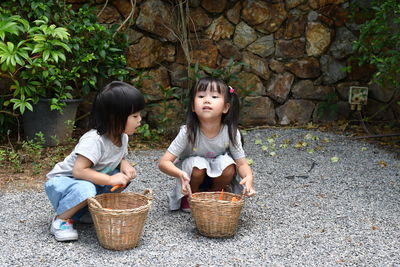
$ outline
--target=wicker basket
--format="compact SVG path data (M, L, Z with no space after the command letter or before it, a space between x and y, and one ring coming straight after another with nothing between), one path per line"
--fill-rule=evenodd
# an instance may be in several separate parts
M88 199L88 204L93 220L99 242L103 248L114 250L123 250L130 249L136 246L140 240L151 203L152 195L152 190L146 189L143 194L133 193L108 193L97 195L96 197Z
M201 235L212 237L227 237L232 236L235 234L242 208L244 204L244 197L236 194L224 192L223 195L222 200L219 200L221 192L199 192L190 195L189 199L192 215L193 216L198 230ZM237 198L236 202L231 201L233 197Z

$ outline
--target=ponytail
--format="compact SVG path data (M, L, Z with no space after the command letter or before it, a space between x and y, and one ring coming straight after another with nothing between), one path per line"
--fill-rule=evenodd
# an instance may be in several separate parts
M240 101L239 97L233 88L229 86L225 95L227 97L230 107L228 111L228 113L224 114L222 118L222 123L228 126L228 130L229 138L232 144L235 146L237 145L237 141L236 138L238 127L239 121L240 105Z

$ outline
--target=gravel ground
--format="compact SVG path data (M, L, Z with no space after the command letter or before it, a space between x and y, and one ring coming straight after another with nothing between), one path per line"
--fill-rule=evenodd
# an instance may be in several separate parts
M250 266L400 266L399 242L400 238L400 156L369 144L352 140L343 136L300 129L267 129L248 132L244 137L247 156L252 160L257 196L247 199L241 215L239 229L233 238L207 238L198 234L191 215L179 211L171 212L167 209L166 194L173 186L175 181L157 170L157 162L163 151L136 151L129 156L137 163L138 178L129 186L128 191L141 192L146 188L154 189L154 199L139 247L126 251L112 251L101 248L97 240L93 225L77 225L80 237L77 242L62 243L55 241L49 232L49 224L53 211L44 192L31 192L10 193L0 192L0 266L54 266L58 265L89 266ZM294 148L301 141L305 146ZM271 156L272 151L277 155Z

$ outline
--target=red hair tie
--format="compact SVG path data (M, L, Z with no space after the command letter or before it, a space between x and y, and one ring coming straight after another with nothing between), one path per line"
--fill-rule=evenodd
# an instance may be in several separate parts
M230 85L229 88L229 93L234 93L235 92L234 87L233 89Z

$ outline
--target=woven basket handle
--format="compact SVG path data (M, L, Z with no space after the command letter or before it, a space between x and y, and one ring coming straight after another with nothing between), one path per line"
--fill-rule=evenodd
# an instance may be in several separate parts
M87 200L90 202L96 207L101 209L102 207L101 205L95 198L91 197Z
M246 197L245 190L246 192L246 187L247 186L243 185L243 189L241 195L241 199L245 199L243 198Z
M150 201L154 199L153 194L153 190L149 188L145 189L143 193Z
M189 193L189 196L192 196L192 193L190 184L187 184L187 189Z

